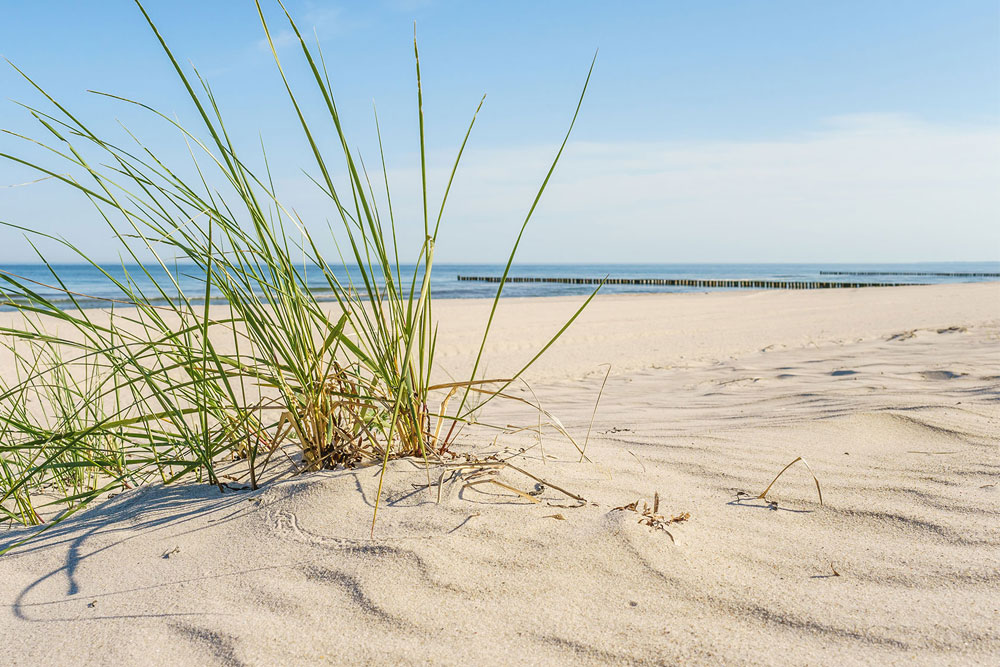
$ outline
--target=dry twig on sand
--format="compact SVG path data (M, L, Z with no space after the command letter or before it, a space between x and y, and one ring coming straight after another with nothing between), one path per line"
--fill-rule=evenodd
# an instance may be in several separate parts
M767 494L781 475L797 462L801 462L809 471L814 481L816 487L819 500L821 507L823 503L822 495L818 479L809 464L801 457L798 457L785 466L757 498L766 501Z
M654 494L653 505L651 508L646 501L642 501L642 509L640 510L638 506L639 502L638 500L623 506L614 508L610 511L631 511L640 514L639 523L653 528L662 530L670 537L671 541L675 543L674 535L666 528L671 524L680 523L686 521L690 518L690 513L685 512L668 517L659 514L659 495L658 492Z

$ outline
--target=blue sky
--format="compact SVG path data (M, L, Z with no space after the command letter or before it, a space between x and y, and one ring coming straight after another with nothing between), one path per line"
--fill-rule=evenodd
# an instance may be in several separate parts
M394 196L413 230L403 240L418 244L417 149L412 33L416 21L421 52L432 184L438 193L479 96L488 95L448 210L438 261L502 261L567 124L594 50L600 48L597 67L571 144L525 239L523 261L903 261L1000 259L1000 3L994 2L480 2L293 2L288 5L301 24L319 34L349 133L372 164L376 160L371 102L378 103ZM0 1L0 51L80 116L117 138L116 118L181 161L184 147L158 123L84 91L90 88L134 97L187 121L193 120L182 91L137 9L126 0L21 2ZM283 197L321 230L330 213L300 171L312 167L272 64L252 2L148 1L145 5L179 58L192 61L211 82L238 143L252 152L262 133ZM0 189L0 219L65 236L102 258L116 256L85 201L53 183ZM1 96L37 104L38 96L7 66L0 67ZM37 133L20 107L0 100L0 128ZM0 263L24 259L27 247L15 232L0 229ZM0 163L0 187L32 179L27 169ZM0 151L35 155L17 141L0 136ZM279 51L291 71L303 72L291 43ZM275 5L263 1L283 44Z

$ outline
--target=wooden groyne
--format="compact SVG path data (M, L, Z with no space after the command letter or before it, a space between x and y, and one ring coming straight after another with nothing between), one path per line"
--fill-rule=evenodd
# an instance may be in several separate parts
M872 271L820 271L819 275L858 276L923 276L946 277L1000 277L1000 273L968 272L894 272Z
M664 286L714 288L771 289L816 289L909 286L914 283L875 283L828 281L783 281L744 279L676 279L654 278L572 278L550 277L516 277L507 277L505 283L549 283L583 285L595 285L603 283L609 285ZM458 281L475 281L491 283L499 283L502 278L495 276L468 276L458 275Z

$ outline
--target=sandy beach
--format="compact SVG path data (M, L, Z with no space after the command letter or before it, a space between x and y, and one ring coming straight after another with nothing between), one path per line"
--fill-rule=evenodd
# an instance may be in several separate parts
M855 290L730 292L599 297L514 391L533 396L586 448L586 458L554 431L462 440L459 452L523 452L511 461L549 483L534 490L536 503L497 486L442 484L440 504L423 467L406 460L391 462L374 537L369 537L378 467L319 472L223 495L213 486L187 484L138 488L101 501L0 559L2 663L17 665L156 664L208 665L279 664L996 664L1000 641L1000 282ZM486 354L489 375L501 377L519 368L573 312L580 298L504 299ZM441 327L437 361L441 380L467 373L490 303L453 299L433 306ZM799 456L806 460L822 486L822 505L808 468L797 463L780 478L765 500L755 498L784 466ZM494 423L518 423L526 414L499 404L486 412ZM665 526L644 525L641 510L656 497ZM0 528L0 548L24 536L25 530ZM506 484L530 489L523 476L502 472ZM612 366L591 430L591 416L606 370ZM577 504L552 485L586 498Z

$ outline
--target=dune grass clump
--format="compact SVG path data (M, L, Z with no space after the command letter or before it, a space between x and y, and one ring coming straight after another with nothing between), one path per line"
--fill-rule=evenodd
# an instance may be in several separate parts
M435 248L451 186L482 101L468 126L438 207L429 206L419 56L414 41L420 143L423 241L419 248L400 248L383 152L378 196L362 160L349 147L320 49L308 46L291 16L284 12L321 103L322 121L337 137L332 151L317 139L319 128L289 82L259 2L257 11L294 116L309 146L314 182L326 198L338 231L330 228L339 258L329 264L307 222L279 199L265 156L262 172L231 141L212 90L196 70L190 75L181 67L142 5L137 3L197 111L200 127L192 130L144 103L97 92L152 114L188 143L191 164L172 165L131 132L125 145L102 137L19 69L49 107L24 106L42 128L42 140L6 133L45 151L56 164L45 164L9 153L0 154L70 188L90 201L111 230L124 262L121 273L109 272L71 242L1 221L38 239L61 244L102 274L116 296L97 299L70 291L56 269L46 262L52 277L45 284L0 271L0 298L22 315L0 328L3 344L14 358L18 377L0 379L0 517L28 526L44 522L39 499L62 519L106 492L152 482L199 479L226 489L227 480L245 481L257 489L272 462L283 457L299 471L377 463L401 456L444 462L456 435L474 420L477 409L503 393L574 321L594 294L520 371L501 380L481 377L482 357L505 282L501 279L468 380L435 385L431 381L438 327L432 311L431 279ZM524 232L566 145L590 78L589 72L567 133L522 223L502 276L506 279ZM418 255L413 273L401 273L400 255ZM198 278L197 293L183 291L181 274ZM324 305L315 292L317 279L336 303ZM68 300L68 305L46 296L54 290ZM289 446L302 455L288 457Z

